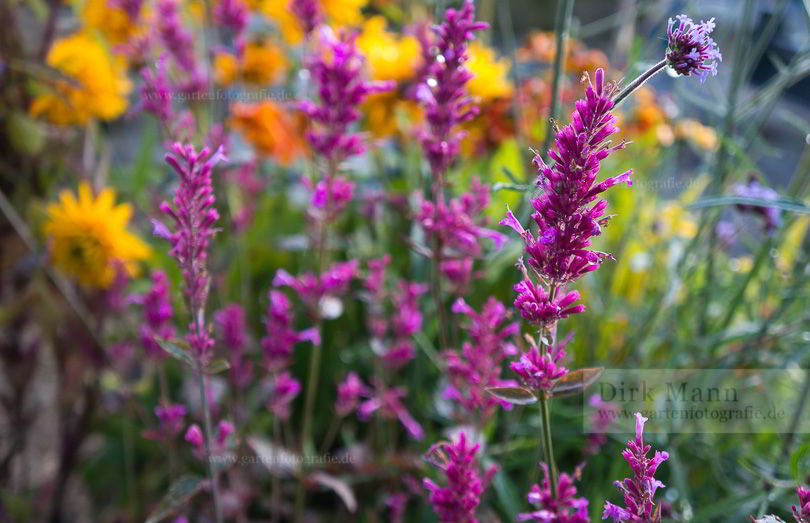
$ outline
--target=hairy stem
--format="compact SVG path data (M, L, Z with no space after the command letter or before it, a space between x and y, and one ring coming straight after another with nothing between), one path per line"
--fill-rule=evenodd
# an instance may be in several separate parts
M667 64L667 60L663 59L644 72L619 92L612 100L615 108L616 107L631 94L645 83L656 74L665 68Z

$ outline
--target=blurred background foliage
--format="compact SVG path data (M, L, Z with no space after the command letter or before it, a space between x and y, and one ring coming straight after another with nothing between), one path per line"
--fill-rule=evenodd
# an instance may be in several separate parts
M148 223L173 184L162 158L167 134L152 116L134 111L141 59L116 50L151 28L128 20L103 1L2 0L0 42L0 210L0 338L2 365L0 423L0 520L137 521L152 511L179 472L204 470L178 437L169 468L163 444L141 436L157 424L152 409L161 402L157 367L143 357L137 339L140 310L123 302L110 306L110 294L146 292L151 270L164 268L177 290L183 279ZM617 215L594 246L617 258L578 284L589 311L564 323L565 332L574 332L571 366L659 368L807 368L810 343L808 239L810 182L809 110L810 4L799 0L617 1L576 0L573 9L562 74L560 122L567 122L583 74L604 66L612 80L631 79L664 54L666 19L682 11L697 19L718 18L715 37L725 56L718 76L698 90L696 79L676 81L662 74L620 107L621 134L633 144L603 164L605 174L634 169L634 187L611 193L611 212ZM236 301L245 307L256 353L273 274L281 267L294 274L310 269L312 255L306 234L308 194L298 182L311 168L301 119L283 103L308 94L300 38L275 1L252 4L251 35L241 59L222 49L213 59L217 87L237 101L216 100L212 119L226 123L233 166L256 162L255 178L245 179L235 166L215 179L223 227L215 242L210 267L214 279L209 311ZM529 147L541 148L547 134L555 47L554 21L560 1L478 1L479 16L493 24L473 48L471 93L481 101L481 116L468 123L462 159L449 175L459 193L476 177L494 188L488 215L494 225L508 206L526 217L534 176ZM671 458L660 471L667 519L738 522L768 512L788 518L795 483L809 481L805 434L683 434L647 436L655 448L667 448ZM403 97L383 94L366 102L364 124L376 141L370 152L347 168L358 185L354 204L335 226L335 259L365 259L391 254L391 272L411 281L429 281L430 263L413 248L423 240L412 220L412 194L426 186L429 173L414 135L422 115ZM418 457L453 425L450 408L439 392L444 379L438 350L435 304L424 298L424 331L416 340L420 352L405 374L411 412L427 431L423 442L411 442L395 423L365 424L346 419L330 451L363 453L363 467L328 466L354 493L361 508L352 515L331 491L315 491L308 501L322 521L386 521L385 493L406 490L411 496L406 521L434 521L435 515L419 494L418 481L429 469ZM116 200L133 205L132 230L151 246L151 255L123 290L85 289L51 263L43 230L48 208L63 188L75 191L79 180L117 190ZM498 412L486 428L485 461L501 465L479 511L482 521L511 521L526 508L525 493L538 476L540 413L528 408ZM413 80L418 43L402 31L450 3L376 1L334 3L333 22L358 26L374 79ZM604 500L616 497L611 481L624 476L626 465L619 455L625 435L614 434L598 454L585 456L581 396L557 402L553 413L555 448L561 471L587 461L580 488L597 520ZM363 300L345 298L341 318L325 323L323 366L316 401L315 434L324 435L332 424L336 385L348 369L371 375L374 359ZM476 281L464 289L465 300L477 308L491 296L510 304L521 242L515 238L475 263ZM250 518L267 518L272 471L231 477L233 503L243 495ZM76 54L102 57L85 73L47 57L51 45L81 29L88 35ZM61 87L72 74L97 78L99 88L66 114L59 108ZM253 390L239 434L269 436L273 419ZM165 386L195 411L193 390L179 361L165 360ZM746 187L773 188L769 213L745 205ZM185 20L202 24L202 2L182 2ZM297 350L293 374L306 376L309 348ZM224 395L217 414L227 415L235 397ZM211 115L190 103L200 128ZM795 417L809 415L807 403L796 401ZM797 383L796 399L808 397L808 384ZM185 310L179 291L173 292L175 311ZM188 503L189 514L205 502L200 495ZM290 427L299 425L301 408L295 408ZM189 133L200 143L192 119Z

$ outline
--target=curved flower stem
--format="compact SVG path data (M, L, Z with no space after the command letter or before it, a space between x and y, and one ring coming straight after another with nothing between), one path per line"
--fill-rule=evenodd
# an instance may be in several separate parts
M220 502L217 481L217 477L214 468L211 451L211 443L213 439L210 409L205 388L205 376L201 364L197 370L199 381L199 387L201 399L201 404L204 415L205 437L205 453L207 464L217 522L223 523L224 519Z
M612 100L615 108L619 104L648 80L667 66L667 60L663 59L644 72L619 92Z
M574 0L562 0L558 6L557 16L555 24L556 41L555 42L555 57L553 67L552 89L551 94L551 100L548 125L542 151L544 157L547 157L548 151L553 141L555 133L553 132L560 108L560 95L563 73L563 65L565 53L565 43L569 29L574 4Z

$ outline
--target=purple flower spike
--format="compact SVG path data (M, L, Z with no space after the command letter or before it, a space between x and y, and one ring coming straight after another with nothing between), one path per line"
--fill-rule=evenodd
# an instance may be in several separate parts
M272 395L268 407L279 419L284 420L289 419L291 412L291 403L300 392L301 388L300 383L290 373L286 371L276 376L273 386Z
M433 506L434 510L442 523L478 523L475 515L476 509L480 503L480 497L496 470L494 466L482 476L479 470L477 455L480 445L469 445L465 432L461 432L457 443L438 443L427 454L443 454L446 458L446 463L439 465L447 479L446 487L441 487L428 478L423 478L423 484L430 492L429 499Z
M604 506L603 519L611 518L615 521L622 522L646 522L656 523L660 521L660 509L654 510L654 496L657 489L665 485L654 477L659 465L668 459L668 452L655 451L652 459L646 457L652 446L644 444L643 437L644 424L647 420L640 413L636 413L636 433L635 440L628 441L627 448L622 453L633 471L633 477L613 483L619 488L623 495L625 508L623 508L606 501Z
M305 34L309 36L322 21L323 17L320 6L317 0L292 0L289 6L290 10L296 17Z
M424 69L425 80L416 88L415 96L425 108L428 125L422 137L422 143L434 173L438 175L445 172L458 154L463 133L453 129L456 125L475 117L479 110L470 97L466 96L465 85L474 75L463 66L468 59L467 50L468 41L473 40L475 31L487 29L490 25L475 20L475 8L473 0L467 0L461 10L449 9L445 12L445 22L432 28L438 37L438 41L434 43L425 38L421 39L423 46L431 46L423 51L423 55L428 56L429 62Z
M249 14L248 6L241 0L219 0L214 9L214 19L219 24L229 28L237 35L243 32L247 26Z
M733 194L740 197L771 201L775 201L781 198L780 194L774 190L761 184L753 175L746 184L736 184L732 189ZM755 205L739 204L735 207L742 212L755 214L761 216L764 220L765 229L768 233L772 232L781 225L781 210L777 207L761 206Z
M174 143L173 154L166 154L165 159L175 170L180 182L172 203L165 201L160 204L160 210L175 222L175 230L169 239L171 246L169 253L175 259L182 270L185 283L185 291L192 317L187 339L198 358L204 361L209 355L213 342L204 323L203 312L207 299L210 280L206 267L208 244L218 230L214 226L220 215L214 207L215 199L212 183L213 168L220 160L226 160L221 148L211 155L209 148L203 148L198 154L193 145Z
M806 487L801 486L796 489L796 492L799 498L799 506L793 506L792 509L793 515L797 523L810 523L810 490Z
M195 424L190 425L185 434L185 440L189 442L195 449L199 449L203 447L204 441L204 437L202 432L199 426Z
M702 84L711 72L714 77L717 73L717 61L723 61L717 45L709 35L715 28L714 18L696 25L686 14L676 15L676 20L668 19L668 45L666 53L666 59L669 66L679 74L686 76L697 75Z
M538 228L537 237L521 226L510 211L500 224L514 228L524 239L529 264L544 279L562 284L576 280L588 272L597 269L608 254L587 249L591 244L590 237L601 235L601 229L611 217L605 215L606 201L597 197L612 186L625 182L631 185L630 171L596 183L601 161L614 151L625 147L625 141L610 147L609 137L618 131L615 117L611 112L613 105L611 97L616 87L605 82L603 69L597 69L593 84L589 80L585 98L578 101L570 124L557 131L554 147L548 151L554 166L547 165L538 153L534 160L540 174L537 184L544 192L531 201L535 211L532 217Z
M530 504L535 505L538 509L529 513L518 514L517 521L538 521L546 523L586 523L590 521L588 514L588 501L585 497L576 498L577 491L574 482L580 479L581 475L582 465L577 468L572 476L566 473L561 474L557 488L558 496L552 495L549 483L549 472L546 464L540 464L544 472L544 478L542 486L537 484L533 485L527 497Z
M561 292L555 297L551 298L541 285L535 285L531 280L527 279L515 285L514 289L518 294L514 302L515 306L523 318L533 323L546 324L553 323L570 315L584 312L585 305L573 305L579 298L579 291Z
M355 372L349 373L344 381L338 385L338 396L336 404L336 411L340 416L344 416L352 412L357 408L359 400L363 397L371 395L371 390L359 377Z
M318 86L319 103L311 101L298 102L298 108L308 116L315 124L315 128L308 133L308 138L313 148L331 163L338 164L348 157L362 153L365 149L365 139L361 134L351 133L348 128L361 116L359 107L369 94L386 91L394 88L394 82L373 82L364 80L365 59L355 48L355 36L343 32L340 38L336 37L331 28L327 26L322 26L319 35L319 45L316 54L309 57L308 66Z
M288 297L282 292L272 289L269 293L269 304L266 321L267 336L262 339L261 343L265 356L265 364L268 370L275 371L288 367L296 344L305 341L309 341L316 345L321 344L317 329L311 329L298 332L294 327L294 319L291 304Z
M139 100L137 109L144 110L152 114L162 122L166 124L170 122L172 115L172 89L168 75L168 58L163 54L158 60L154 72L148 67L144 67L141 71L143 82L139 89Z
M221 334L223 342L227 349L233 354L241 354L246 344L246 322L244 310L239 304L231 303L221 310L215 315L215 321Z
M140 339L148 356L160 360L164 359L167 355L160 347L155 339L156 336L166 339L174 337L174 329L171 322L173 312L170 294L170 284L165 272L157 270L152 274L152 286L148 293L140 298L144 307L144 322L140 329Z
M187 72L197 71L197 65L194 53L194 43L192 34L183 26L179 10L181 4L180 0L158 0L157 7L158 32L164 44L180 67Z

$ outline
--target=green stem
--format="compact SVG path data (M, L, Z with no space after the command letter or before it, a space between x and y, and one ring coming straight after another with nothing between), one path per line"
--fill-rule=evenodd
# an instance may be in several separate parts
M539 402L543 419L542 423L545 457L549 471L548 475L549 479L550 490L553 498L557 498L557 475L556 466L554 460L550 422L550 397L547 397L545 392L542 392Z
M574 4L574 0L560 0L558 7L555 27L556 41L552 83L551 100L548 125L542 151L542 153L546 158L554 136L554 126L559 114L560 107L560 95L563 73L563 67L565 52L565 42L570 25Z
M621 102L655 75L666 67L667 63L666 59L664 59L654 65L649 69L643 73L624 88L613 98L614 107L618 106Z
M213 436L210 409L205 388L205 375L202 370L202 366L199 366L198 370L200 398L201 396L201 403L204 415L205 435L205 453L209 478L211 485L213 499L217 523L223 523L224 519L220 502L216 475L212 458L211 449L211 444Z

